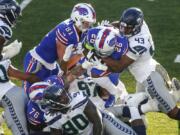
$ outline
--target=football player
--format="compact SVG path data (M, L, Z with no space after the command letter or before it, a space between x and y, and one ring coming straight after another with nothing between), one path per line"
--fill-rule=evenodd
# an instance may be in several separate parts
M91 65L90 59L92 60L93 58L94 57L96 60L96 57L104 57L104 58L109 56L113 58L114 59L120 59L122 55L126 53L128 47L128 43L126 38L124 37L120 37L118 34L118 30L111 27L97 26L99 27L92 28L88 30L85 42L84 43L85 53L86 57L81 60L80 63L82 64L82 68L87 69L89 74L92 78L94 82L95 82L110 93L109 100L108 99L105 105L107 107L112 106L115 100L121 95L127 95L127 93L124 85L119 79L119 73L105 72L107 71L97 69L96 67L92 66ZM89 53L93 57L92 58L88 57ZM90 52L86 54L87 51L91 51ZM78 73L76 68L76 73ZM98 66L98 63L95 65ZM95 57L92 55L96 55ZM89 67L90 64L90 69Z
M46 127L47 127L47 125L45 121L44 114L45 114L47 110L47 105L48 107L49 103L43 101L44 90L51 85L55 86L59 88L64 88L64 82L61 77L55 76L56 75L49 77L44 81L42 82L34 83L30 88L30 100L28 104L27 105L27 117L31 130L32 130L36 131L33 133L39 134L42 129ZM76 107L78 108L84 106L87 102L87 96L86 98L82 95L82 93L80 97L84 97L83 100L85 102L80 102L81 100L81 98L78 98L79 96L73 100L75 109L78 111L80 109L76 109ZM98 133L100 133L99 130L101 129L98 129L94 131ZM88 124L86 119L82 119L87 123L84 124ZM50 93L47 94L54 94L53 91ZM71 113L73 114L74 113L75 116L76 112L77 111ZM91 126L93 125L89 124L90 127L93 127ZM85 127L88 125L84 125ZM40 133L44 133L46 132L42 132ZM88 132L90 131L85 130ZM54 133L55 132L51 133L54 134ZM94 111L89 111L92 112ZM98 118L97 121L98 123ZM46 98L48 98L47 96ZM56 98L55 96L54 98ZM88 127L87 129L89 129Z
M44 115L46 111L46 105L41 102L42 100L43 93L44 89L51 85L64 86L64 82L61 77L57 76L58 75L54 75L49 77L43 81L35 83L29 88L29 96L30 100L28 102L26 109L26 113L28 124L28 126L30 130L30 134L35 133L37 134L41 132L45 134L49 133L50 131L45 121Z
M9 40L11 39L12 35L12 29L16 24L16 22L18 18L21 14L21 9L18 3L14 0L1 0L0 3L0 61L8 60L7 61L8 64L9 62L8 58L9 59L13 57L19 53L22 46L22 42L18 42L18 40L16 40L10 44L8 45L6 45ZM32 74L25 74L12 66L12 65L7 64L10 66L7 66L8 71L8 76L13 77L20 80L27 80L31 82L35 82L41 80ZM5 77L0 79L2 81L0 82L6 81L7 77ZM4 75L5 73L5 68L4 70L2 65L1 70L4 71ZM4 63L6 63L5 61Z
M102 130L103 130L108 134L118 135L119 134L126 135L131 134L129 135L134 135L138 134L141 135L145 135L145 128L143 124L141 122L141 118L137 109L133 107L130 108L130 112L126 107L126 113L131 114L131 116L129 115L132 119L132 125L133 129L116 118L112 114L108 112L100 111L96 107L92 102L92 101L88 99L87 95L83 94L83 92L76 92L70 93L67 91L62 87L58 87L54 85L49 87L48 87L44 90L43 95L43 100L46 104L47 107L49 111L47 112L45 116L48 123L51 129L51 133L52 135L65 134L82 134L89 135L93 133L94 134L102 134Z
M121 34L125 35L128 39L129 43L129 47L128 51L125 55L124 54L120 60L114 60L111 58L102 58L104 62L108 65L108 70L112 71L113 72L120 72L124 69L128 67L131 73L135 78L137 82L137 91L139 91L146 90L152 98L157 100L159 105L160 105L160 110L165 113L171 118L178 120L180 119L180 110L176 105L176 103L173 98L169 93L169 89L166 85L166 83L164 77L159 70L160 64L153 58L154 50L155 50L154 45L151 34L147 25L144 19L144 17L143 12L138 8L136 8L132 7L134 8L129 8L127 9L123 12L119 22L114 24L119 27L120 34Z
M12 0L1 0L0 3L0 91L1 91L0 95L0 99L1 105L4 109L5 112L4 115L6 121L8 126L11 130L14 135L28 135L27 125L25 115L25 106L27 99L23 89L18 87L13 83L9 80L9 77L14 77L18 79L25 80L29 80L27 81L34 82L39 81L39 79L35 76L31 74L25 74L12 66L10 60L7 60L13 57L19 53L22 45L22 43L16 40L8 46L4 46L7 42L12 36L12 31L11 29L16 23L17 18L20 16L21 12L20 6L19 5L16 1Z
M4 109L4 118L8 126L14 135L28 135L27 124L25 114L25 109L27 102L27 96L25 92L22 88L15 85L15 84L8 78L12 76L16 78L16 76L20 76L20 78L24 78L26 80L30 81L31 83L39 81L39 80L36 76L29 74L30 75L26 75L22 72L15 68L12 68L12 66L10 60L3 60L5 61L0 61L0 92L1 90L0 97L1 107L5 108Z
M70 67L78 61L81 55L82 51L81 42L83 38L84 32L88 30L96 21L96 14L94 9L90 4L84 3L80 3L75 5L72 11L70 18L64 21L59 24L47 34L46 35L41 41L38 46L28 52L25 57L24 62L24 68L25 72L34 73L43 80L51 75L53 75L58 74L59 70L58 64L55 62L59 60L62 71L66 73L67 69L67 67ZM26 81L24 83L24 87L26 91L30 86L32 84ZM70 64L67 63L72 63Z
M31 128L30 134L34 135L45 134L50 134L50 132L49 128L54 127L55 125L51 126L53 125L48 126L45 120L44 114L47 112L49 103L44 102L43 97L43 91L51 85L55 85L61 88L63 87L64 89L64 83L61 77L53 75L53 76L48 77L45 81L41 82L35 83L30 87L30 100L27 105L27 118L29 125L30 130ZM88 79L91 79L89 78L86 80L78 80L78 82L72 85L68 90L71 94L75 93L79 92L84 96L83 100L87 95L89 97L91 101L95 104L98 109L104 110L104 106L102 102L104 102L98 96L98 90L99 89L95 88L95 83ZM132 134L136 132L131 129L131 128L116 118L114 118L114 116L108 112L101 112L103 117L103 123L106 127L105 132L115 135L118 134ZM57 108L52 112L56 114L54 114L50 115L51 122L56 124L57 127L59 122L55 120L59 120L59 116L57 119L56 115L57 115L61 106L57 106L60 108ZM124 116L131 118L129 114L131 113L128 107L125 107L121 110L124 110ZM77 96L73 102L81 100L81 96ZM133 117L139 121L140 117L141 116L137 116L138 114L137 115L133 115ZM67 130L78 130L78 127L75 126L75 128L71 128ZM79 113L79 111L75 110L77 111L72 111L73 114ZM133 126L132 126L134 130L140 129L138 127L138 126L134 128ZM82 109L80 105L78 110ZM56 97L57 96L53 95L54 96L50 98ZM54 105L50 104L54 107L56 106ZM51 133L54 134L54 131ZM50 100L53 101L54 99ZM50 93L53 94L53 92ZM89 132L92 130L88 131Z
M11 58L18 54L20 51L22 44L23 43L19 42L16 40L9 45L7 46L5 46L10 39L11 39L12 35L12 29L11 29L16 23L17 18L20 16L21 12L21 10L17 2L13 0L1 0L0 3L0 60L3 60Z

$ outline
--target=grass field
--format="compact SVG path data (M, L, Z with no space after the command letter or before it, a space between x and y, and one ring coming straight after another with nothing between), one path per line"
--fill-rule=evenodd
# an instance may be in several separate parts
M50 30L57 24L67 18L69 18L73 5L79 2L85 2L92 3L97 13L97 20L107 19L111 21L119 19L122 12L125 8L135 6L140 8L144 11L145 19L149 26L155 43L156 50L155 54L155 58L166 68L169 73L171 77L175 76L180 80L180 64L172 63L177 54L180 53L180 16L180 7L179 9L180 1L178 0L115 0L73 0L33 0L31 4L23 11L23 15L20 19L20 21L14 29L14 34L13 39L20 39L23 43L23 49L19 55L12 59L12 63L17 67L22 69L23 59L24 56L27 51L37 45L45 34ZM148 130L148 135L178 135L178 127L177 122L166 117L165 115L157 113L148 113L148 119L149 123ZM135 88L135 83L134 79L130 76L128 72L125 72L122 76L122 80L124 81L129 92L133 92ZM10 135L10 133L5 126L6 130L5 135ZM20 82L16 81L19 86Z

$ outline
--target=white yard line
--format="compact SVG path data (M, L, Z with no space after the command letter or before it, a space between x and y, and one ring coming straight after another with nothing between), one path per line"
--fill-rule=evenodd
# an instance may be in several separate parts
M20 5L20 6L23 11L26 7L26 6L30 4L31 1L32 3L32 0L23 0L21 4Z
M178 54L175 59L174 62L175 63L180 63L180 54Z

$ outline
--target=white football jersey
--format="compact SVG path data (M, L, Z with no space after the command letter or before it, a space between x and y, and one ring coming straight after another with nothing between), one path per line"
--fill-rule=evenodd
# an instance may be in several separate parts
M155 49L154 47L154 43L150 32L148 27L145 21L144 21L140 32L137 34L131 37L129 37L129 49L126 55L132 59L136 60L129 66L129 69L131 73L132 73L137 81L141 83L149 76L151 72L155 70L156 63L158 63L151 57L153 57L153 53Z
M81 79L77 79L73 81L70 85L69 91L72 92L82 91L84 93L89 96L89 98L96 106L97 107L100 109L104 109L104 105L105 103L98 95L98 87L96 83L89 77L88 77Z
M71 101L69 107L70 105L70 108L66 114L60 113L55 113L54 115L50 114L47 114L45 115L46 121L51 128L60 129L61 129L68 134L77 135L91 135L92 131L93 124L91 123L85 115L83 111L84 111L85 107L88 102L88 98L83 92L79 91L80 92L75 92L71 93L72 100Z
M5 94L5 93L13 87L16 85L14 84L9 80L8 76L7 71L11 63L11 61L9 60L2 60L4 61L0 61L0 100Z

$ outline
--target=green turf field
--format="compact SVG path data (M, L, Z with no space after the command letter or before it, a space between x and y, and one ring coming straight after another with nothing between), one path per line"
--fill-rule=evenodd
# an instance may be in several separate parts
M155 57L168 71L171 77L175 76L180 80L180 64L172 63L177 54L180 53L180 7L180 0L73 0L33 0L31 4L23 11L23 15L20 19L20 21L14 29L13 39L18 39L23 42L23 48L18 56L12 59L12 63L17 67L22 69L23 59L24 56L27 51L37 45L45 34L50 30L57 24L70 16L73 5L79 2L85 2L92 3L97 13L97 22L103 19L107 19L111 21L119 19L122 12L125 8L135 6L140 8L144 11L145 19L148 24L154 40L156 49ZM148 129L148 135L178 135L178 126L176 121L168 119L165 115L160 114L156 113L150 113L147 115L148 117L149 124ZM131 92L133 92L135 88L135 83L133 79L126 71L122 76L122 80L125 82L127 89ZM6 129L5 135L10 135L9 131ZM21 84L17 81L18 85Z

